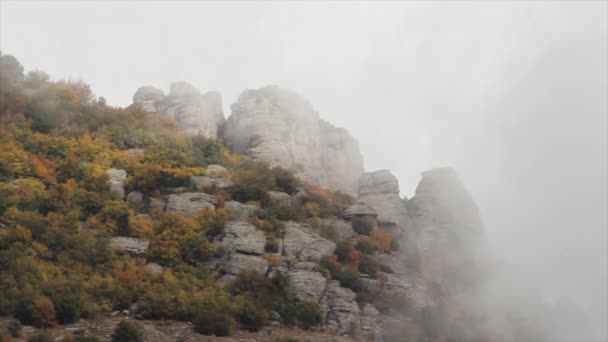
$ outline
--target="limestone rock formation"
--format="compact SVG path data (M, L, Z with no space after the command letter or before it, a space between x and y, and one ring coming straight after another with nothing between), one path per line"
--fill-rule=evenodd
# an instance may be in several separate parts
M222 248L225 250L232 250L244 254L261 255L263 254L266 241L265 235L262 231L258 231L254 226L244 221L228 222L225 227L225 235L222 241Z
M312 262L300 262L293 266L288 272L289 286L290 291L297 300L310 300L319 301L324 292L327 280L320 272L320 269L318 265Z
M479 239L483 228L478 208L452 168L441 168L427 171L422 173L422 179L417 187L415 196L407 202L408 213L412 222L411 229L417 234L416 242L420 260L420 268L425 278L430 282L435 282L441 284L443 289L451 293L457 293L470 287L476 277L479 259L477 255Z
M358 200L373 208L378 214L377 220L380 226L395 226L404 229L407 225L409 221L405 205L399 195L399 186L397 178L387 170L377 170L379 171L365 173L359 179Z
M206 209L214 212L217 200L214 196L203 193L182 193L180 194L172 194L168 197L165 210L168 211L173 211L182 214L182 215L192 217L201 210Z
M254 271L262 274L266 274L268 267L268 262L261 256L264 252L265 241L266 241L264 233L258 230L252 225L244 221L233 221L227 223L225 229L225 234L222 240L222 249L224 252L222 259L219 263L219 271L230 276L238 276L241 271ZM227 281L233 277L226 277Z
M202 135L209 138L218 138L221 134L225 119L223 113L221 97L219 93L215 92L202 93L188 83L182 82L176 82L171 85L169 94L165 96L162 90L149 86L145 86L138 89L133 98L133 103L145 110L161 113L173 118L177 121L185 132L195 135Z
M271 167L279 166L293 170L305 181L353 194L356 180L363 171L362 159L357 142L343 129L336 128L319 119L319 115L308 101L292 91L274 86L270 86L261 89L244 91L232 107L232 112L226 123L224 134L225 142L234 152L247 155L269 163Z
M360 309L355 299L357 295L349 289L340 286L338 281L331 281L325 290L321 303L326 312L325 316L328 325L340 332L348 332L355 331L358 329L360 322Z
M288 259L293 258L304 261L314 261L318 260L322 257L332 255L336 247L334 242L324 239L314 232L301 226L294 222L289 222L285 225L283 244L283 253Z

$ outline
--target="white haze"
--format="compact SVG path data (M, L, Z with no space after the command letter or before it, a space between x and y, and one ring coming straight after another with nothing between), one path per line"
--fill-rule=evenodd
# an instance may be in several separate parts
M502 277L496 295L507 300L517 292L531 293L547 305L564 305L587 316L592 325L570 329L568 317L545 328L552 338L566 340L607 340L607 294L607 118L608 1L504 2L314 2L310 3L246 2L118 2L0 1L0 49L19 58L27 70L40 69L49 72L53 79L83 79L112 105L126 106L137 87L150 84L166 90L172 81L184 79L204 91L221 91L227 116L230 105L244 88L258 88L272 83L293 89L308 98L324 118L347 129L359 140L367 170L387 168L399 177L403 196L412 197L420 172L434 166L454 165L482 211L492 252L498 260Z

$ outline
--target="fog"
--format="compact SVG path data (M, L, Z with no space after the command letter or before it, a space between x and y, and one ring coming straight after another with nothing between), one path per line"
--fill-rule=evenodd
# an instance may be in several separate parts
M506 300L523 292L550 307L565 307L586 317L589 326L573 322L568 316L543 328L553 340L590 341L608 339L607 219L608 3L603 1L506 2L315 2L311 3L239 2L218 3L206 2L12 2L0 2L0 48L4 54L14 54L27 68L48 71L53 79L83 79L112 105L128 106L136 89L147 84L166 90L174 80L188 81L203 91L220 90L226 114L241 90L275 84L290 88L307 97L326 120L348 129L360 142L367 170L388 168L399 178L403 195L411 198L422 170L442 166L454 166L480 207L499 279L489 293Z

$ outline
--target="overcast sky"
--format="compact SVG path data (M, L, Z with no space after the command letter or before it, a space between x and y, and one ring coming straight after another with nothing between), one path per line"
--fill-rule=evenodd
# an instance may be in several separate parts
M538 285L550 301L563 296L575 302L595 323L589 337L606 337L607 304L607 201L606 178L608 6L606 1L505 2L315 2L311 3L245 2L98 2L84 1L2 2L0 6L0 47L3 53L15 55L27 69L42 69L54 79L83 79L112 105L128 106L137 87L150 84L167 91L171 81L186 80L203 91L216 90L222 93L226 115L241 90L274 84L293 89L309 99L323 118L348 129L360 142L367 170L388 168L399 178L403 196L412 197L421 171L437 166L454 166L480 206L494 252L515 277Z

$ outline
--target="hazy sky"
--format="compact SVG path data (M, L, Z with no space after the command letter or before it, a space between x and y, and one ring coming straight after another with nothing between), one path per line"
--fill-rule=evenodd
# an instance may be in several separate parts
M16 55L26 68L46 70L53 79L83 79L112 105L130 105L133 92L142 85L153 85L167 91L171 81L186 80L203 91L220 90L227 116L231 105L242 90L274 84L293 89L309 99L323 118L346 128L359 140L367 170L387 168L399 177L403 195L412 196L421 171L435 166L454 166L480 206L494 252L515 277L537 285L550 302L563 296L572 300L596 322L589 337L605 337L608 306L607 287L607 119L608 1L461 2L286 2L182 2L0 1L0 47L3 53Z

